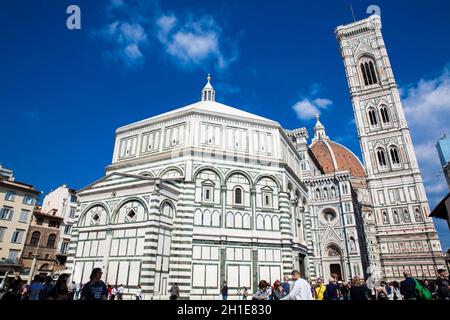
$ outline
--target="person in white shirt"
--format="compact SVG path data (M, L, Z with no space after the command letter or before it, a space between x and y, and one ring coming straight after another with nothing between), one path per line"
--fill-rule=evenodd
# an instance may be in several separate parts
M287 296L282 299L283 300L313 300L310 284L305 280L300 277L300 275L299 271L295 270L292 273L292 279L295 281L292 288Z
M117 292L117 296L118 300L123 300L124 286L121 284L118 289Z

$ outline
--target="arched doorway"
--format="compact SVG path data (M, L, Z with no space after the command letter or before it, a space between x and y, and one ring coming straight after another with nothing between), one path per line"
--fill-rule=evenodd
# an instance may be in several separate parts
M336 280L341 281L345 278L344 277L342 266L342 251L336 244L331 244L326 247L324 257L324 271L325 281L328 281L329 277L334 277Z

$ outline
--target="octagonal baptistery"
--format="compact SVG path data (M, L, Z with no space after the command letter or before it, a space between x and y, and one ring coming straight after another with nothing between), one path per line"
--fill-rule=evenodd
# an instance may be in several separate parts
M177 283L181 299L218 299L223 282L227 281L230 298L237 298L237 288L247 287L251 293L256 291L259 280L274 281L303 266L303 275L307 278L307 240L293 234L292 214L306 203L306 188L303 183L299 157L292 143L277 122L216 102L215 93L208 75L208 83L204 88L199 102L122 127L117 130L112 164L107 167L105 176L79 191L80 202L68 260L73 281L86 283L93 267L103 268L103 280L111 285L125 285L125 295L131 296L141 286L144 299L168 298L170 287Z

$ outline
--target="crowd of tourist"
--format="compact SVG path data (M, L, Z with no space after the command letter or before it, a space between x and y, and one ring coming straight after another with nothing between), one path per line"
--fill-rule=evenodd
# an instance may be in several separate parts
M264 280L259 281L258 287L254 294L250 295L249 288L245 287L238 289L237 294L242 300L349 300L357 301L366 300L378 300L382 301L393 300L450 300L450 290L449 279L444 269L439 269L437 280L419 280L411 276L408 272L404 272L405 279L401 282L393 281L389 283L382 281L378 285L373 286L365 280L358 277L353 278L351 282L346 283L339 281L337 276L331 276L326 285L322 278L318 278L315 283L309 282L300 277L300 273L295 269L292 273L292 280L285 276L283 282L276 280L272 285ZM123 285L118 286L106 285L101 279L103 273L100 268L94 268L90 276L90 281L84 284L69 283L69 274L61 274L54 284L51 275L42 279L39 275L35 276L31 284L26 286L20 278L13 281L8 291L3 296L1 300L8 301L35 300L123 300L124 289ZM177 300L180 295L178 284L174 283L169 290L170 300ZM222 300L227 300L229 295L228 282L224 281L221 291ZM135 300L142 300L141 288L139 285L134 294Z
M266 280L261 280L258 285L258 288L251 298L253 300L351 300L355 301L368 300L377 300L381 301L396 300L450 300L450 295L449 276L448 278L444 269L438 269L438 278L432 281L426 279L422 280L417 279L411 276L410 272L404 272L405 279L399 283L396 281L388 282L382 281L377 285L373 286L365 280L358 277L354 277L351 282L344 283L338 280L336 276L331 276L326 285L322 278L318 278L315 283L309 282L301 278L298 271L292 271L292 282L286 275L283 282L277 280L271 285ZM238 290L237 295L243 300L249 299L248 288L244 287ZM221 293L223 300L227 300L229 290L225 280Z

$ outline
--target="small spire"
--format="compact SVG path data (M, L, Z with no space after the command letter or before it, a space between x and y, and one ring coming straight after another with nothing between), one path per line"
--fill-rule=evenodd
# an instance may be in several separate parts
M211 80L211 76L209 72L207 78L207 83L202 90L201 101L215 101L215 91L210 82Z

